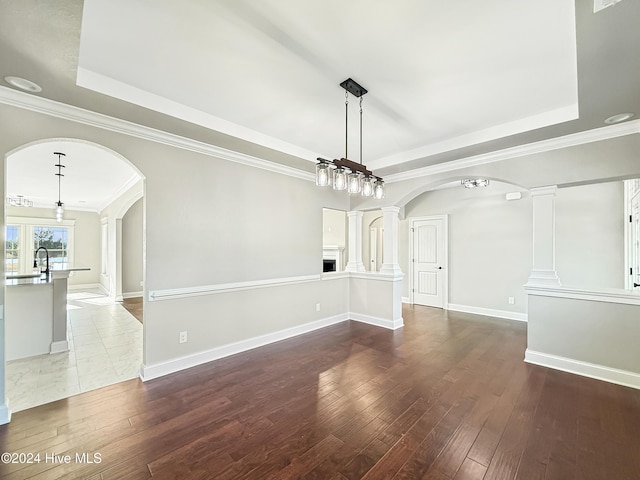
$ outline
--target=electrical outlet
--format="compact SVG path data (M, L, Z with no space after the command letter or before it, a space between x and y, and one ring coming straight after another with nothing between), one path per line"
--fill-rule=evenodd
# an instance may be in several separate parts
M316 312L320 312L321 308L321 304L319 303L317 303L316 306Z
M510 305L514 305L515 304L515 300L514 297L508 297L508 302Z
M140 281L139 284L140 287L143 287L144 286L144 282L142 281Z
M179 343L186 343L187 341L187 331L181 331L179 335Z

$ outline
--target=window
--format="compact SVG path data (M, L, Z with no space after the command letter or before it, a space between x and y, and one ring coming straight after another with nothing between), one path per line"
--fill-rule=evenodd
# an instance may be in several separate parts
M19 227L15 225L10 225L6 227L5 256L5 272L16 274L20 272L19 251Z
M48 251L50 268L58 270L68 268L69 264L68 253L68 227L51 227L33 226L34 256L38 248L45 247Z
M47 248L49 255L49 265L52 270L69 269L73 263L73 248L74 226L75 220L65 220L59 223L52 219L20 217L7 217L5 249L5 272L11 274L27 274L33 272L33 264L36 250L41 247ZM41 250L38 254L38 264L43 270L45 266L45 255Z

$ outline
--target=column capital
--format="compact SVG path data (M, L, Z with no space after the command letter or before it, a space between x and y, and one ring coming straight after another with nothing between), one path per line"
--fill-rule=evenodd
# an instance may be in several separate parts
M362 211L357 210L355 211L348 211L347 214L348 217L363 217L364 212Z
M380 210L384 212L392 212L399 213L400 211L400 207L396 206L388 206L384 207L380 207L382 208Z
M555 185L550 185L552 186L535 187L530 189L530 192L531 196L552 195L556 196L555 195L557 191L558 187Z

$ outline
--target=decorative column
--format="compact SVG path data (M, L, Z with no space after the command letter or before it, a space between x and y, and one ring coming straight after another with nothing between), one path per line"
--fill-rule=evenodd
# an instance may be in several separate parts
M398 261L399 241L399 214L400 208L396 206L381 207L383 214L383 264L380 270L381 274L403 275Z
M362 231L363 211L351 211L347 212L348 222L348 262L345 268L345 271L350 272L364 272L365 268L362 259Z
M561 286L560 280L555 269L555 199L557 186L547 186L531 189L533 204L533 264L527 285L553 286Z

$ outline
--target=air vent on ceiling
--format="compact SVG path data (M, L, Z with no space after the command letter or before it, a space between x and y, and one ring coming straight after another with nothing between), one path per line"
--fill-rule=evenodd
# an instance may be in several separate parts
M622 0L594 0L594 13L604 9L608 7L612 6L621 1Z

